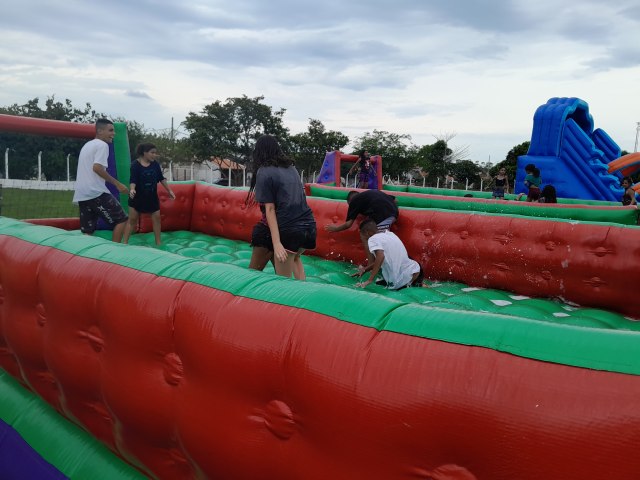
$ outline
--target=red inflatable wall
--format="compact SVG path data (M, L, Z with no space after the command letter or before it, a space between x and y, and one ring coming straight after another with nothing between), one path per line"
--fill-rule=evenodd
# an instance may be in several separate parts
M594 224L565 222L539 219L420 209L402 209L394 230L404 241L411 256L420 261L426 274L432 279L457 281L473 286L501 289L529 296L559 298L582 305L618 311L636 318L640 317L640 296L629 294L629 279L635 275L634 266L640 265L640 229ZM248 210L244 204L246 191L199 184L178 184L173 187L178 197L173 203L161 192L162 221L164 230L185 229L250 242L251 230L260 215L257 207ZM356 225L346 232L329 234L323 227L326 223L342 223L346 216L347 202L312 198L308 199L318 225L318 248L310 254L332 259L363 262L365 258ZM150 221L145 218L143 231L150 231Z
M159 276L109 262L127 255L127 247L100 241L90 248L97 261L0 234L0 366L22 380L65 415L84 426L130 462L160 479L315 480L389 479L490 480L582 480L586 478L636 480L640 465L637 451L639 377L535 361L487 349L435 341L363 327L303 309L245 298L192 282ZM275 291L287 288L287 280L260 277L254 287ZM229 275L221 265L196 266L201 276ZM172 271L196 271L190 259L173 260ZM317 295L311 283L303 295Z

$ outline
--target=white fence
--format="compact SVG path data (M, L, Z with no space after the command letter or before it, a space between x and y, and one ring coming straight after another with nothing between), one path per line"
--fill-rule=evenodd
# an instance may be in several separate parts
M0 184L5 188L33 189L44 190L74 191L75 187L75 181L50 181L28 180L4 179L0 179Z

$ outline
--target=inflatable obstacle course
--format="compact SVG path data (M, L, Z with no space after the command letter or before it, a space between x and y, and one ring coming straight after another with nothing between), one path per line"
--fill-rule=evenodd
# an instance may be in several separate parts
M178 231L166 236L166 248L188 256L110 242L52 228L4 220L0 226L0 276L4 298L1 321L2 368L24 379L29 386L130 460L160 478L196 478L203 474L225 478L351 478L363 471L367 478L401 478L399 465L430 474L441 471L465 472L463 478L525 479L611 475L630 480L640 466L634 459L631 422L638 416L633 400L640 392L637 323L610 312L582 310L587 315L574 317L571 308L500 292L432 282L430 288L412 288L396 294L424 297L421 302L329 284L288 280L239 266L200 261L193 250L242 258L247 248ZM537 454L530 458L531 439L542 431L554 441L534 442ZM474 446L460 455L460 435ZM285 461L275 452L292 450ZM446 462L435 454L445 448ZM44 372L55 376L55 389ZM333 273L344 276L342 263ZM546 318L531 319L533 311Z
M536 110L533 119L533 127L530 146L527 154L518 158L515 192L527 192L524 183L525 174L524 169L527 164L533 164L541 170L542 185L551 184L556 188L557 197L614 201L620 202L623 193L620 184L620 174L609 170L609 163L620 157L621 151L618 145L601 129L594 129L594 120L585 101L575 97L550 99Z
M164 250L121 245L50 227L0 219L0 368L133 465L155 478L318 479L438 478L512 480L607 478L635 480L640 467L634 440L640 419L636 400L640 394L638 318L640 300L629 292L628 282L640 263L640 228L517 216L404 207L394 228L430 278L429 287L390 292L379 287L363 290L351 287L351 264L365 259L356 228L330 235L321 226L344 221L347 202L320 198L308 198L319 226L318 248L305 259L310 281L298 282L245 268L250 254L246 243L260 213L244 206L245 191L190 182L172 186L178 197L172 202L161 192ZM73 220L54 221L63 228L76 228ZM148 235L140 234L132 242L143 244ZM69 455L83 457L82 446ZM149 231L148 219L142 222L142 231Z
M403 207L421 208L484 213L491 214L517 215L531 217L550 218L591 222L604 222L623 225L637 225L638 221L639 210L634 206L609 205L543 204L527 202L514 202L467 198L455 196L440 196L418 193L410 193L399 191L388 191L389 194L395 196L398 206ZM319 197L346 200L349 190L321 185L309 184L307 188L311 195Z

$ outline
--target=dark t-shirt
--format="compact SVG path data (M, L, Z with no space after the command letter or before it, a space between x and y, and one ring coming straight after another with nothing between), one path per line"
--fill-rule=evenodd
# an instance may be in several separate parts
M395 197L382 192L378 190L366 190L355 195L349 204L346 220L355 220L358 215L363 215L368 217L379 223L392 216L398 218L398 208L394 201Z
M129 200L129 205L140 212L151 213L159 210L159 201L157 191L157 184L166 178L162 174L161 166L156 162L152 162L146 168L137 160L131 163L130 176L130 183L136 184L136 194L134 198Z
M256 175L255 197L257 202L264 204L272 202L275 206L279 231L305 229L310 226L316 226L312 211L307 204L304 191L299 174L293 165L287 168L267 166L259 169Z

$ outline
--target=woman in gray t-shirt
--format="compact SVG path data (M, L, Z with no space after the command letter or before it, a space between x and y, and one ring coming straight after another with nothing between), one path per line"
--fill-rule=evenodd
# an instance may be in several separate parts
M246 203L259 202L263 217L255 226L252 233L252 257L250 263L250 268L261 270L271 258L277 274L288 277L293 273L295 278L301 280L305 279L304 269L300 257L304 250L316 248L316 224L311 210L307 204L302 184L298 173L293 165L293 161L284 155L276 139L269 135L264 135L257 140L253 153L253 175Z

